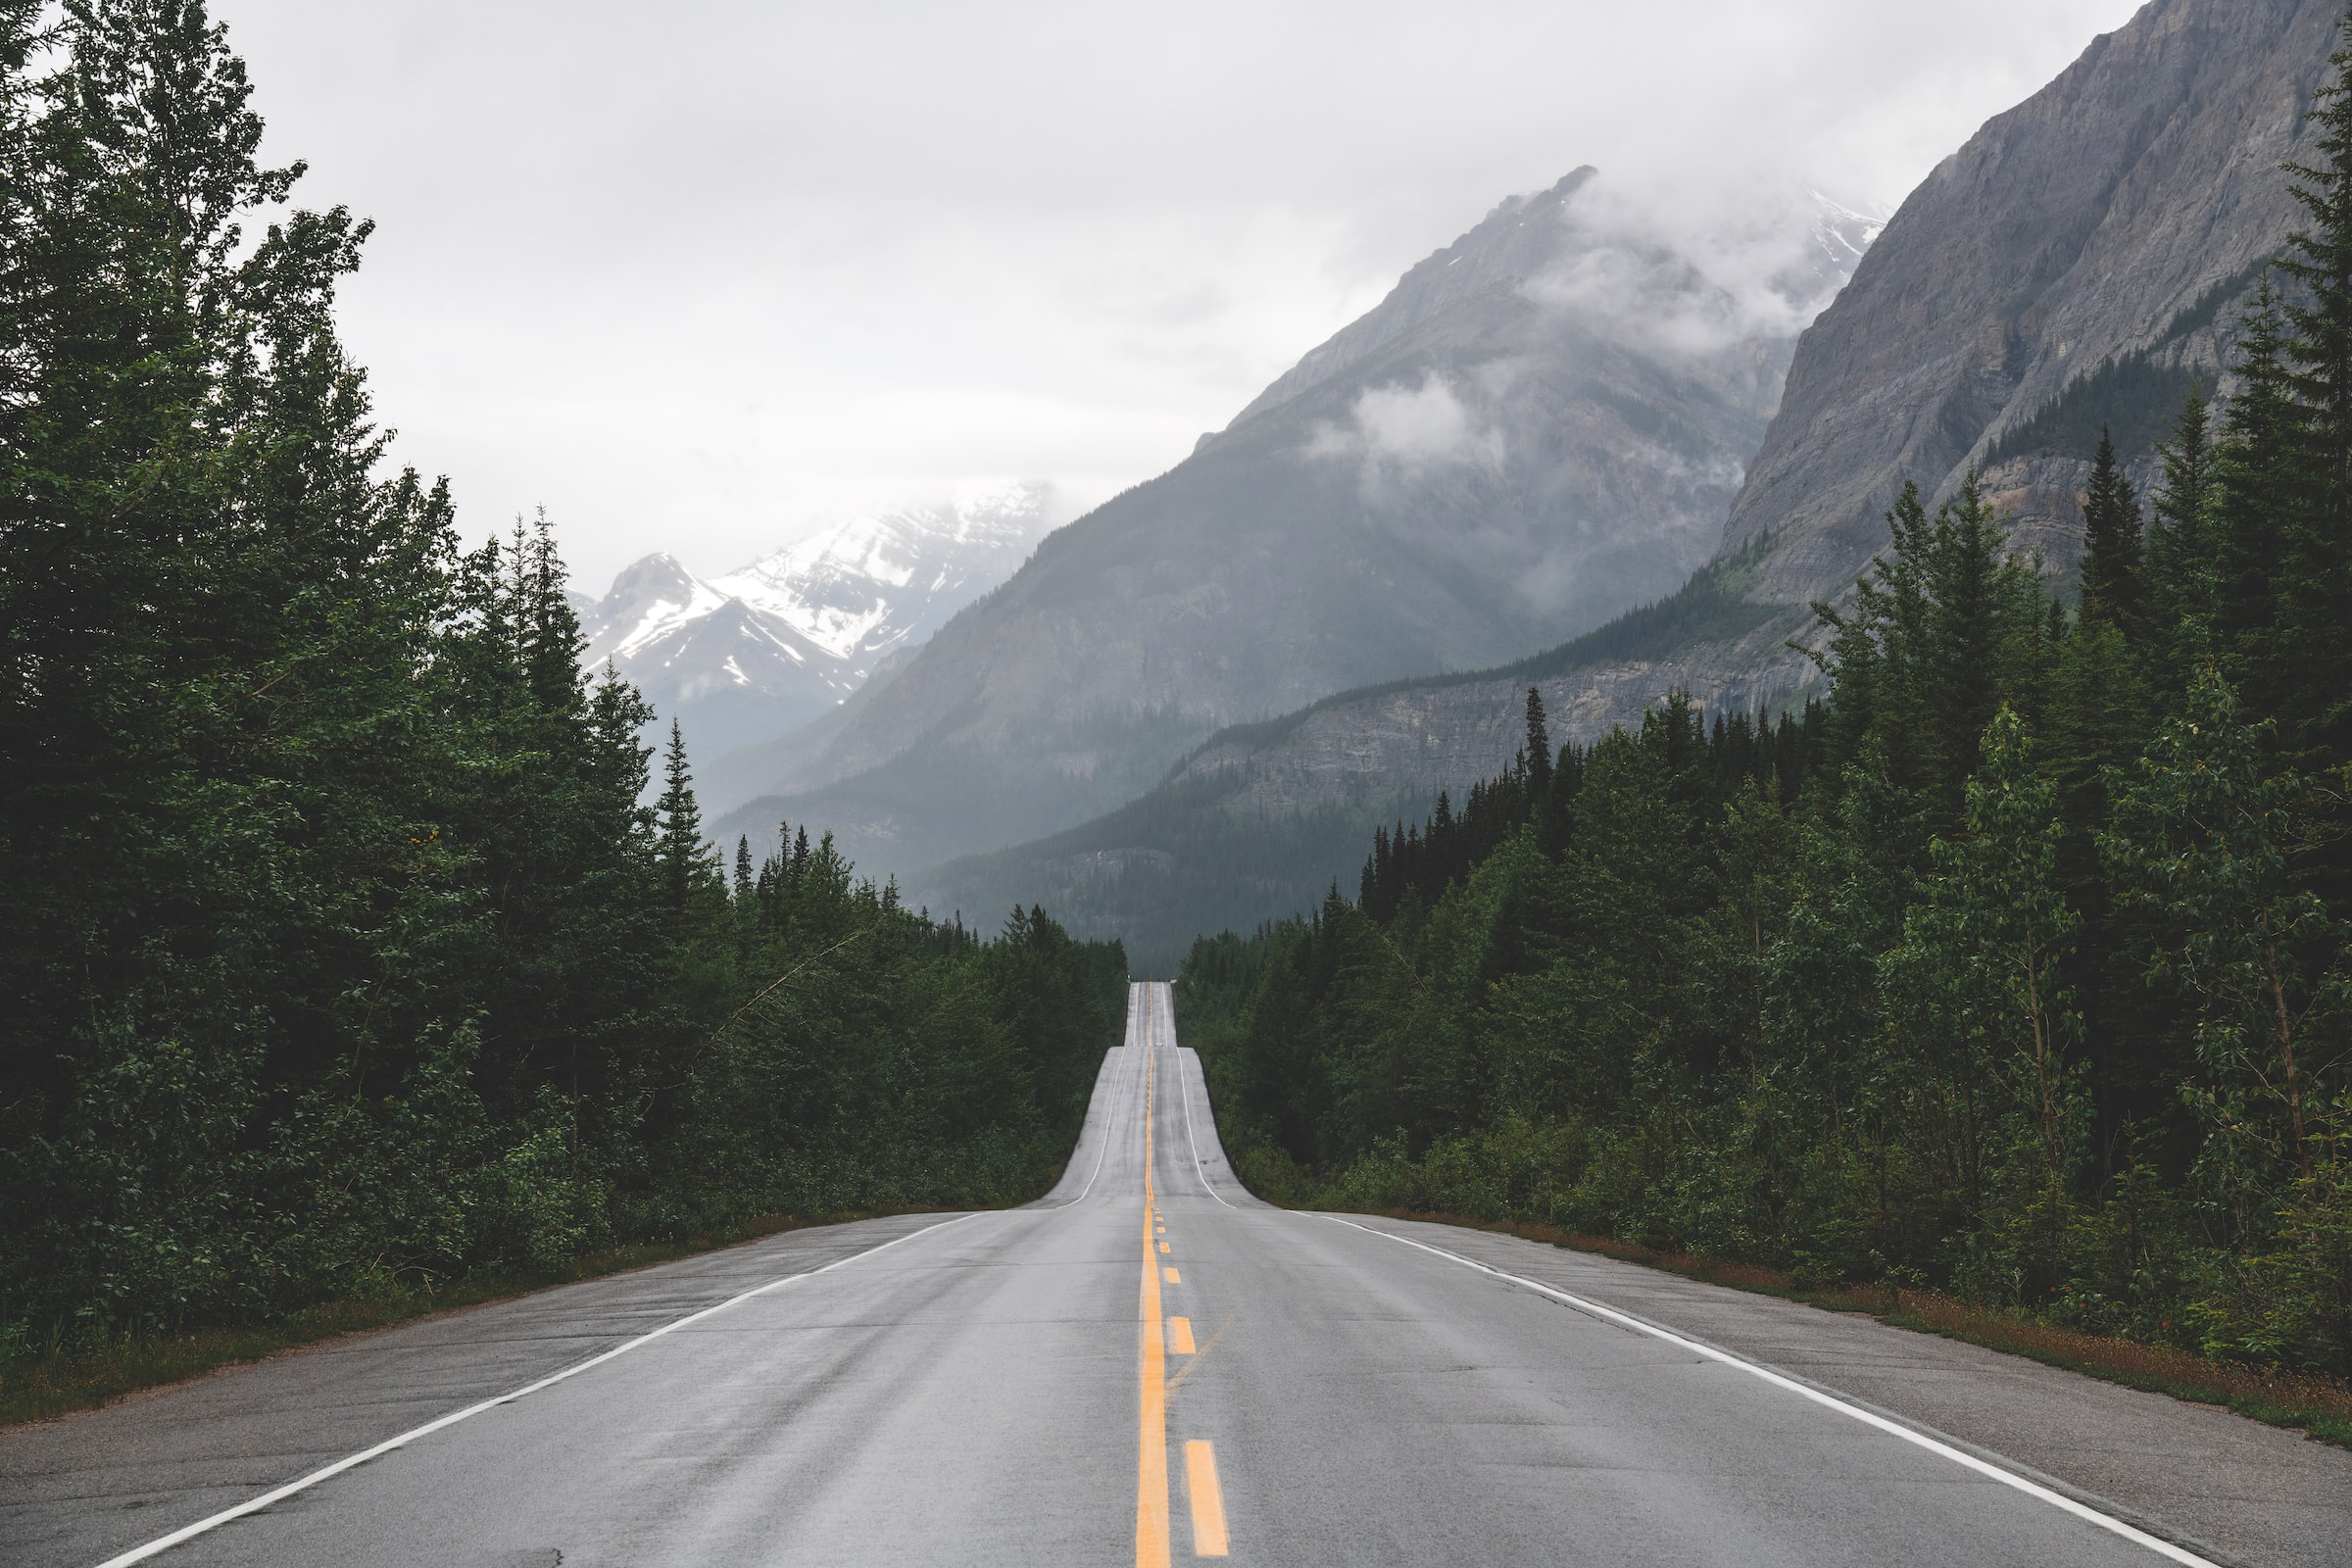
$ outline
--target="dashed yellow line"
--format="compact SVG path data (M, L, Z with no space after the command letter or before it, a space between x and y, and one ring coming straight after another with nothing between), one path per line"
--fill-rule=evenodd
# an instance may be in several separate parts
M1148 1054L1145 1181L1141 1315L1144 1333L1139 1377L1139 1463L1135 1536L1137 1568L1170 1568L1169 1490L1166 1446L1165 1346L1160 1301L1160 1279L1154 1267L1153 1237L1155 1206L1152 1177L1152 1093L1155 1059Z
M1140 1314L1143 1328L1139 1375L1139 1463L1136 1519L1136 1559L1138 1568L1169 1568L1171 1549L1169 1456L1167 1446L1167 1354L1197 1355L1196 1343L1189 1316L1162 1317L1162 1285L1181 1285L1178 1267L1157 1261L1171 1250L1157 1207L1152 1173L1156 1054L1150 1051L1152 1003L1147 1002L1146 1051L1145 1191ZM1201 1557L1228 1556L1228 1531L1212 1444L1196 1439L1183 1445L1194 1555Z
M1228 1555L1227 1527L1212 1444L1204 1440L1193 1440L1184 1445L1195 1556L1221 1557Z

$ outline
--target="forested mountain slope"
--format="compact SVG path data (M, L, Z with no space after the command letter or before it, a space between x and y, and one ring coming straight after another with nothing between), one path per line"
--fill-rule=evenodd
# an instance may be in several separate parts
M904 670L779 777L779 795L726 819L726 831L762 832L779 814L827 820L862 858L906 871L1078 821L1148 789L1185 750L1228 722L1265 717L1352 684L1490 664L1549 644L1670 589L1713 549L1732 495L1771 414L1793 334L1843 278L1873 225L1799 190L1772 209L1741 249L1741 270L1717 276L1662 239L1654 222L1587 169L1535 197L1507 200L1467 235L1414 268L1380 307L1314 353L1183 464L1053 535L1014 579L949 624Z
M1783 641L1805 626L1805 603L1844 592L1884 538L1883 514L1906 481L1940 500L1980 466L1990 502L2015 517L2017 543L2062 564L2073 559L2081 490L2101 421L2116 426L2126 463L2145 484L2150 445L2191 379L2227 393L2222 370L2237 318L2295 218L2283 164L2308 157L2316 130L2308 117L2341 11L2329 0L2150 0L2124 28L2098 38L2053 83L1987 123L1904 201L1847 287L1799 341L1785 397L1730 514L1723 550L1759 549L1749 600L1782 611L1742 635L1687 643L1654 674L1603 666L1572 705L1627 720L1678 681L1715 705L1804 680L1807 666Z
M2226 359L2261 271L2296 220L2281 161L2308 157L2316 131L2306 117L2327 66L2334 8L2289 0L2155 0L2029 101L1989 122L1903 203L1838 296L1799 339L1784 401L1732 509L1721 553L1676 592L1591 634L1500 669L1397 683L1317 702L1276 721L1237 726L1199 747L1151 801L1185 801L1180 846L1168 810L1148 802L1054 840L948 869L936 881L954 896L1033 887L1074 900L1085 920L1163 949L1146 890L1175 880L1193 906L1239 928L1296 907L1333 872L1330 814L1411 814L1503 766L1516 743L1516 710L1529 684L1539 686L1558 734L1588 744L1682 689L1712 713L1743 713L1789 701L1817 677L1791 640L1820 642L1807 603L1843 598L1886 538L1885 512L1906 481L1947 496L1978 464L1987 503L2010 517L2012 546L2069 571L2080 550L2081 495L2102 428L2113 426L2124 469L2144 494L2157 478L2154 445L2191 384L2233 391ZM1283 879L1208 872L1273 836L1297 850Z
M2143 503L2103 442L2084 489L2075 580L2043 571L1972 477L1933 510L1911 485L1887 509L1880 553L1843 606L1817 605L1825 699L1769 724L1702 712L1681 694L1588 746L1553 747L1541 694L1529 690L1513 761L1421 820L1372 834L1350 899L1335 888L1309 916L1198 942L1177 989L1239 1167L1259 1193L1307 1204L1512 1218L1788 1270L1800 1282L1920 1289L2199 1356L2343 1378L2352 1368L2352 27L2346 22L2278 268L2295 296L2260 291L2229 363L2236 393L2218 422L2192 391L2171 419L2159 483Z

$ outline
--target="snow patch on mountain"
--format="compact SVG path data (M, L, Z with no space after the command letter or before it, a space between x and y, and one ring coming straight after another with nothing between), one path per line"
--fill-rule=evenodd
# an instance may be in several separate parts
M1065 514L1051 486L1041 481L996 481L966 485L942 504L902 507L847 518L747 565L706 580L666 554L649 555L619 572L607 596L581 616L587 667L612 666L641 689L664 716L677 716L692 733L694 751L707 757L779 736L816 716L856 691L891 652L923 642L957 611L1005 580Z

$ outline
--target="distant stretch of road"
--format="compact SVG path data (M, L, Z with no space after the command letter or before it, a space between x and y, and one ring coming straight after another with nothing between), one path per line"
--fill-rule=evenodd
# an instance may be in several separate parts
M1263 1564L2139 1565L2211 1560L2154 1520L1624 1305L1534 1277L1535 1247L1437 1227L1276 1210L1245 1195L1221 1152L1196 1055L1176 1046L1166 986L1135 986L1127 1041L1103 1064L1076 1157L1050 1197L1019 1210L873 1222L618 1284L552 1293L433 1330L274 1363L0 1442L0 1557L13 1562L283 1565L1162 1564L1207 1556ZM593 1308L622 1314L626 1331L582 1326Z

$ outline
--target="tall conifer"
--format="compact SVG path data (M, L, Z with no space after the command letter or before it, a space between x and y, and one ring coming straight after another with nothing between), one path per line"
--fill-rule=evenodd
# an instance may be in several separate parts
M2192 383L2168 438L2157 446L2165 476L2153 496L2145 551L2152 645L2157 647L2162 678L2171 690L2184 689L2189 672L2212 639L2214 612L2209 513L2212 502L2210 413L2201 389Z
M2287 685L2292 651L2280 645L2278 609L2279 575L2287 553L2287 533L2309 502L2309 435L2302 407L2295 401L2278 294L2266 277L2241 322L2236 365L2240 388L2227 405L2213 462L2212 561L2215 652L2251 708L2267 716Z
M659 857L669 905L674 913L685 911L699 871L706 861L699 810L679 723L674 718L664 757L664 789L658 806L661 823Z
M1531 684L1527 691L1523 764L1527 777L1530 801L1540 804L1546 800L1550 793L1553 760L1548 737L1544 709L1539 688Z
M2116 626L2130 643L2138 641L2144 618L2140 506L2130 479L2121 471L2110 435L2103 426L2083 506L2083 553L2082 568L2082 601L2084 619L2100 618Z
M2316 94L2308 119L2317 130L2312 163L2289 165L2290 192L2304 212L2306 226L2289 235L2278 266L2301 286L2300 296L2283 302L2289 387L2305 410L2307 490L2300 505L2283 519L2278 603L2279 655L2274 674L2285 683L2279 710L2289 750L2310 756L2315 748L2340 756L2352 745L2352 14L2348 14L2329 61L2331 77Z

